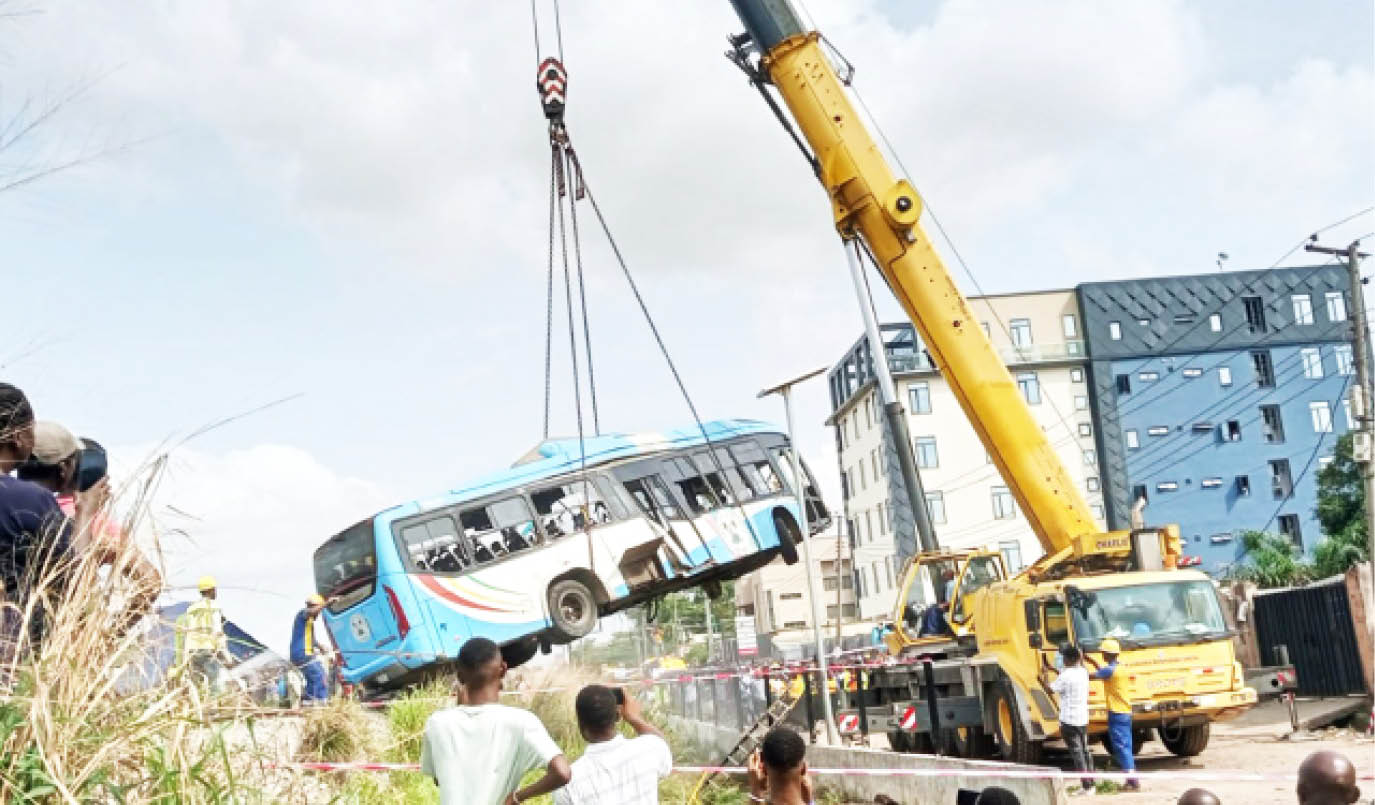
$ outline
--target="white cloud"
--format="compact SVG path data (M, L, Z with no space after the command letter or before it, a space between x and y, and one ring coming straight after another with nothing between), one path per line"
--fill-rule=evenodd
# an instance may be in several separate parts
M151 526L160 534L171 600L194 599L196 580L205 573L216 577L226 615L275 650L286 652L292 619L313 587L312 555L317 547L339 530L396 502L396 498L375 483L335 473L298 446L260 445L216 454L183 447L173 452L148 508ZM116 449L116 478L136 477L133 468L142 466L149 451L140 449Z

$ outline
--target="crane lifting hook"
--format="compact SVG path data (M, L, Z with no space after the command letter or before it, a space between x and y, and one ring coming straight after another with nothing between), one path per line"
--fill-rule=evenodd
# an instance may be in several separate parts
M567 74L561 60L549 56L540 63L537 73L537 87L545 117L557 125L561 124L566 103L567 91Z

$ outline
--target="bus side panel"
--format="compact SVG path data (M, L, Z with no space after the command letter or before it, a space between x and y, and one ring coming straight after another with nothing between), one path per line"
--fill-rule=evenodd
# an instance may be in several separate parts
M462 624L466 634L455 633L457 626L450 626L450 641L465 640L470 636L482 636L500 644L543 631L549 624L545 614L544 594L555 554L560 551L560 546L552 546L509 561L501 562L461 576L415 574L416 586L434 620L441 623ZM582 543L574 537L563 540ZM586 549L583 543L581 548L584 558Z

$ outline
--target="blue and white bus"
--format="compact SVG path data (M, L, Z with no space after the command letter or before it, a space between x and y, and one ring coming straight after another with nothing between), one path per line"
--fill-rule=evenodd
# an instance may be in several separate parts
M788 438L774 426L747 420L727 420L661 433L608 435L585 439L585 474L577 439L545 441L511 468L433 497L395 506L337 533L314 553L316 590L331 601L322 616L341 654L341 678L370 692L401 686L447 666L468 637L483 636L498 642L511 666L592 632L599 618L686 587L703 587L710 595L719 594L720 583L760 568L780 554L789 565L797 560L796 543L802 538ZM811 533L825 529L831 519L810 473L801 462Z

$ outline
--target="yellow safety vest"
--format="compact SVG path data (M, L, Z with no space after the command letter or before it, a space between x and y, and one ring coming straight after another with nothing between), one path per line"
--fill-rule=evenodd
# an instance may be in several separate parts
M179 620L180 624L179 631L182 637L182 647L184 652L217 652L227 650L227 641L223 631L223 617L219 607L212 599L202 598L190 606Z

